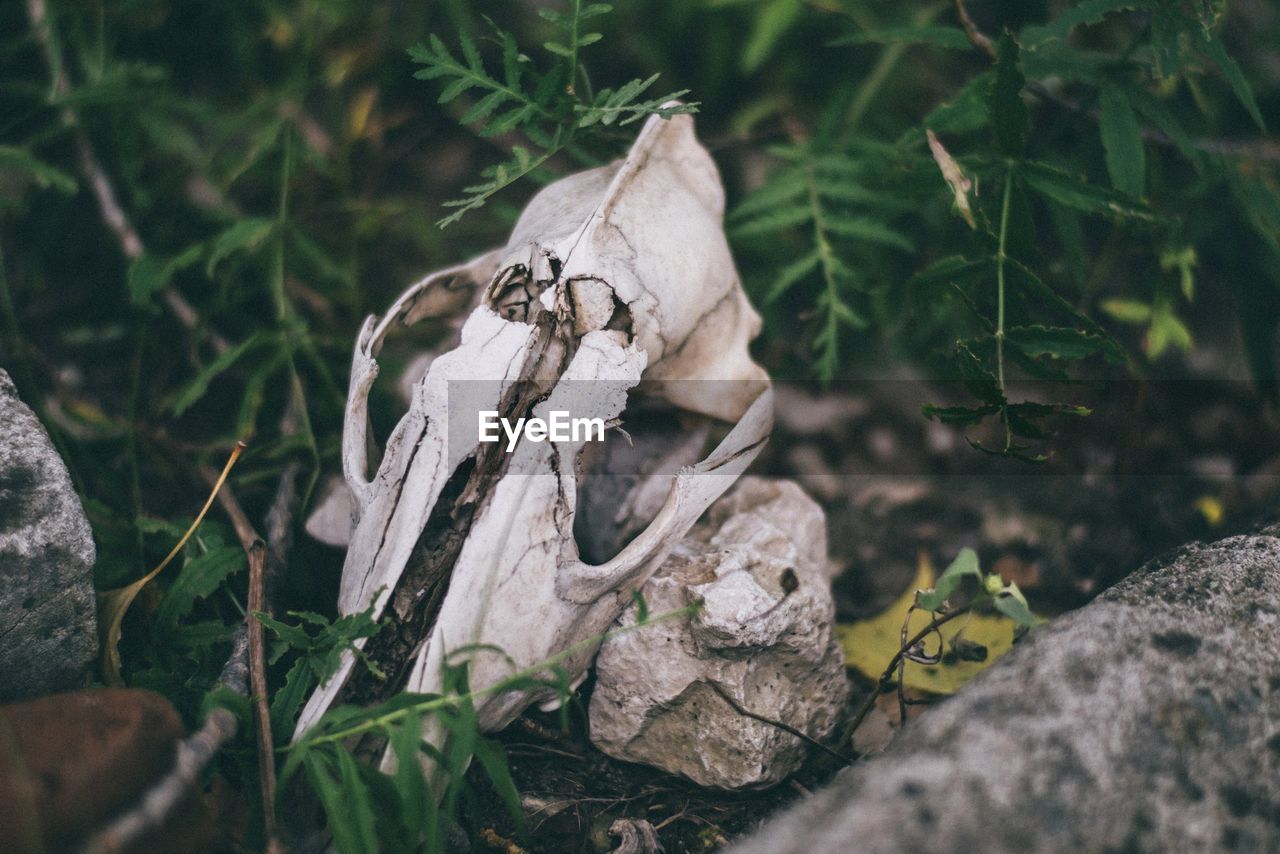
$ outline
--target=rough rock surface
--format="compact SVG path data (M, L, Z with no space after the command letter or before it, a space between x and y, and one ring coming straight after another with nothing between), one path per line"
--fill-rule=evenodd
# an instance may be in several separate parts
M101 689L59 694L0 707L0 839L0 852L73 851L86 835L138 801L142 794L174 766L176 744L185 731L175 708L163 697L143 690ZM142 848L148 851L216 850L216 832L198 799L184 802L169 824Z
M734 850L738 854L797 852L888 851L1280 851L1280 525L1254 535L1189 546L1136 572L1086 607L1031 632L1025 641L949 700L913 722L883 756L845 770L831 786L773 822Z
M805 757L807 744L792 734L735 711L727 697L742 710L779 721L820 740L834 729L848 692L842 657L833 635L834 608L830 592L824 516L819 506L794 483L747 477L717 503L641 591L652 614L678 609L701 597L705 606L693 619L665 621L607 641L597 660L597 681L589 708L592 739L601 750L618 758L649 764L683 775L702 785L735 788L773 784L795 771ZM619 621L625 626L637 620L633 605Z
M0 369L0 701L27 698L83 684L84 672L97 653L97 635L92 571L96 554L90 528L64 465L35 415L18 397L9 375Z

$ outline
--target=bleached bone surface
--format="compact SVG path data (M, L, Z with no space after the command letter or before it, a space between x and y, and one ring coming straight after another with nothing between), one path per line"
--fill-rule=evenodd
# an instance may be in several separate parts
M641 590L651 611L666 611L703 599L704 609L690 621L661 623L606 640L597 659L597 680L589 708L592 741L605 752L622 759L654 765L708 786L738 788L776 783L800 767L808 747L799 737L740 713L739 709L778 721L819 740L832 733L848 694L843 659L833 633L834 609L827 569L825 520L821 508L794 483L748 476L714 506ZM620 624L635 623L634 605L621 617Z
M761 320L746 300L723 233L723 192L713 161L695 139L690 116L648 121L625 161L568 177L539 192L522 214L506 247L424 279L403 294L384 318L368 318L356 342L343 438L343 464L354 520L337 603L343 615L368 609L388 624L377 637L359 645L391 678L378 683L345 654L336 673L312 695L296 726L300 736L335 702L374 702L398 691L439 692L451 653L468 646L472 687L484 687L606 629L689 528L752 461L772 429L772 396L765 372L750 359L747 347ZM581 442L533 443L523 438L510 454L503 445L478 443L477 411L494 410L509 420L561 410L614 424L624 420L628 396L643 377L673 406L736 424L707 459L664 480L665 494L651 521L621 550L596 565L581 560L573 532ZM377 353L390 330L461 307L483 282L482 299L462 326L457 347L433 359L374 471L369 470L367 397L378 372ZM481 726L497 729L553 692L539 689L489 696L476 703ZM597 650L588 648L563 665L573 678L584 674ZM439 745L443 735L428 723L424 737Z

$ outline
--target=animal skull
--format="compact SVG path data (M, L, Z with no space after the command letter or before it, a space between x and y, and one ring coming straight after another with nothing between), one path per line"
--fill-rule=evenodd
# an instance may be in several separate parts
M302 735L335 702L371 702L398 691L439 692L447 653L471 646L471 685L481 688L608 628L681 537L752 461L772 429L772 396L766 373L749 357L747 345L761 322L745 297L722 230L724 196L715 164L695 138L690 116L650 119L624 161L566 177L537 194L518 220L507 246L427 277L401 295L384 318L369 317L356 342L343 435L344 476L352 494L355 522L339 589L339 612L347 614L369 609L392 624L361 647L390 675L384 684L373 684L348 652L334 675L313 694L300 716L294 737ZM483 409L512 419L562 410L618 424L631 391L643 380L675 407L737 424L707 459L672 476L665 500L647 527L610 559L596 566L582 560L573 533L581 441L552 443L482 444L467 429ZM419 384L371 479L367 475L367 397L378 372L377 352L392 329L461 309L477 293L482 298L465 322L456 348L436 358ZM534 691L505 693L477 701L481 727L500 729L530 705L551 696ZM587 672L594 648L562 664L576 678Z

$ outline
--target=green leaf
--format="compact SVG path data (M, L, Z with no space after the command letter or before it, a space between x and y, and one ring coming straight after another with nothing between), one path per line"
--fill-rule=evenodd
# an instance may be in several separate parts
M851 217L834 213L828 213L823 222L824 230L838 236L864 242L877 244L899 249L909 252L914 250L914 245L908 237L869 217Z
M742 71L747 74L751 74L758 70L772 54L778 42L799 18L804 8L803 0L770 0L762 8L757 18L753 32L742 49L740 64Z
M990 93L995 81L995 72L986 71L970 79L952 99L933 109L923 120L923 126L938 133L969 133L986 126L990 120Z
M993 604L997 611L1008 617L1020 626L1030 628L1037 624L1037 620L1030 610L1025 597L1015 583L1010 583L1003 591L994 597Z
M0 173L15 173L34 182L41 190L50 188L67 195L73 195L77 189L76 181L64 172L43 162L25 149L6 145L0 145Z
M802 257L782 268L770 286L765 298L765 303L773 303L797 283L819 268L821 261L821 254L816 251Z
M917 288L922 288L932 292L940 288L953 285L962 287L983 281L988 274L994 277L994 269L989 259L971 260L959 255L943 257L912 277L911 284Z
M1144 147L1139 123L1125 94L1116 88L1106 87L1101 94L1100 133L1104 148L1106 164L1112 185L1117 191L1134 198L1140 198L1144 195L1146 170Z
M211 382L245 356L262 346L276 342L277 337L273 332L259 331L215 357L199 374L180 389L171 406L172 411L176 416L180 416L206 393Z
M729 218L731 223L744 221L755 215L770 211L781 205L791 206L807 199L808 190L804 169L797 167L787 167L775 171L768 181L741 201L732 211Z
M240 221L229 227L214 239L212 249L206 264L206 274L212 277L218 264L224 259L237 252L252 252L262 247L274 233L277 223L276 219L258 218L249 218Z
M217 590L229 576L244 569L246 565L245 551L237 546L223 546L209 551L187 561L165 594L156 612L156 621L168 624L175 624L190 613L196 600L206 598Z
M1018 172L1029 187L1051 201L1079 211L1120 218L1128 218L1157 222L1164 220L1148 207L1121 193L1091 185L1083 180L1046 164L1033 162L1025 162L1019 166Z
M1276 252L1280 252L1280 193L1270 187L1266 182L1248 179L1239 171L1233 168L1227 171L1225 176L1231 195L1258 236Z
M509 815L522 838L526 833L525 820L525 811L521 803L520 795L511 776L506 754L497 742L481 737L474 742L474 755L506 807Z
M1092 334L1106 337L1106 331L1089 317L1081 313L1049 286L1033 271L1010 257L1006 262L1006 276L1009 283L1008 295L1011 311L1015 305L1021 309L1021 316L1028 319L1019 322L1030 323L1047 315L1058 319L1059 323L1075 325Z
M928 611L936 611L942 608L948 598L958 587L965 577L972 577L981 581L982 575L976 553L971 548L964 548L938 579L933 589L918 593L916 599L918 606Z
M1185 352L1190 351L1193 345L1191 333L1185 324L1174 312L1172 307L1166 304L1158 304L1154 307L1146 342L1146 351L1149 358L1156 359L1171 345Z
M1104 336L1071 328L1032 325L1008 328L1005 334L1007 343L1018 348L1031 357L1048 356L1068 360L1080 360L1096 354L1101 354L1114 363L1124 363L1124 353L1115 342Z
M736 239L774 234L786 229L810 223L813 219L812 207L807 203L779 207L731 227L731 234Z
M995 376L987 369L965 342L957 342L954 357L950 364L955 370L958 377L973 395L983 402L1000 407L1006 405L1006 399Z
M420 760L420 747L423 737L421 716L416 713L410 713L400 721L399 725L392 727L389 736L389 745L396 760L395 787L402 803L401 816L406 839L412 843L422 838L427 832L428 816L437 809L434 796L428 788Z
M988 417L1000 412L1002 407L995 405L989 405L974 407L943 407L927 404L921 407L923 414L927 417L952 426L967 427L976 425Z
M934 25L892 27L858 33L839 38L829 43L830 46L902 43L916 45L924 45L964 51L969 51L973 47L963 30L956 27Z
M1194 140L1164 102L1140 87L1133 86L1126 89L1126 94L1130 103L1135 111L1169 137L1181 154L1199 168L1204 158L1204 153L1197 146Z
M278 737L290 737L300 707L318 681L312 672L306 660L299 658L291 667L286 675L284 685L276 689L271 698L269 712L272 730Z
M1117 320L1128 323L1145 323L1150 321L1152 314L1152 308L1147 304L1136 300L1115 298L1102 301L1099 306L1102 311Z
M335 780L330 769L322 767L322 760L312 760L308 766L319 769L311 775L313 785L320 783L317 789L338 849L346 854L378 854L379 850L374 812L368 788L360 774L360 769L352 755L344 748L340 747L332 751L338 774Z
M1056 39L1065 39L1078 26L1095 24L1103 20L1105 16L1124 11L1155 8L1156 4L1155 0L1086 0L1066 10L1046 26L1028 27L1024 32L1024 42L1028 47Z
M189 247L177 256L169 259L163 259L149 253L142 254L131 262L127 275L127 286L131 301L136 305L146 305L153 295L167 287L176 273L198 262L204 248L198 244Z
M1006 30L997 42L997 61L995 77L992 83L989 96L989 110L997 145L1005 156L1016 158L1021 156L1024 150L1030 121L1028 109L1022 97L1025 80L1019 66L1019 47L1012 35Z
M1209 33L1204 44L1206 52L1222 72L1237 98L1264 134L1267 132L1266 124L1252 91L1238 63L1227 52L1217 34Z

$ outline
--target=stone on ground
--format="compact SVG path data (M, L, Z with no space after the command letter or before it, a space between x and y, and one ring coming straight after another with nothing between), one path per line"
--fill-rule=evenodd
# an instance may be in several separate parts
M18 397L10 376L0 369L0 701L27 698L83 685L85 673L98 651L93 574L95 551L91 531L65 466L36 416Z
M702 598L704 605L696 617L657 623L606 641L597 660L597 681L589 707L592 741L603 751L618 758L651 765L686 776L699 784L732 789L773 784L794 772L806 758L807 743L774 725L743 715L743 711L781 722L818 740L831 734L848 696L842 655L833 634L834 608L830 590L825 521L821 508L794 483L747 477L719 501L641 591L651 614L678 609ZM634 624L638 614L634 605L622 617L621 624Z
M733 850L739 854L800 852L1133 851L1280 851L1280 529L1277 525L1254 535L1189 546L1136 572L1089 605L1032 631L1016 648L947 701L910 724L884 754L843 771L830 786L772 822Z

